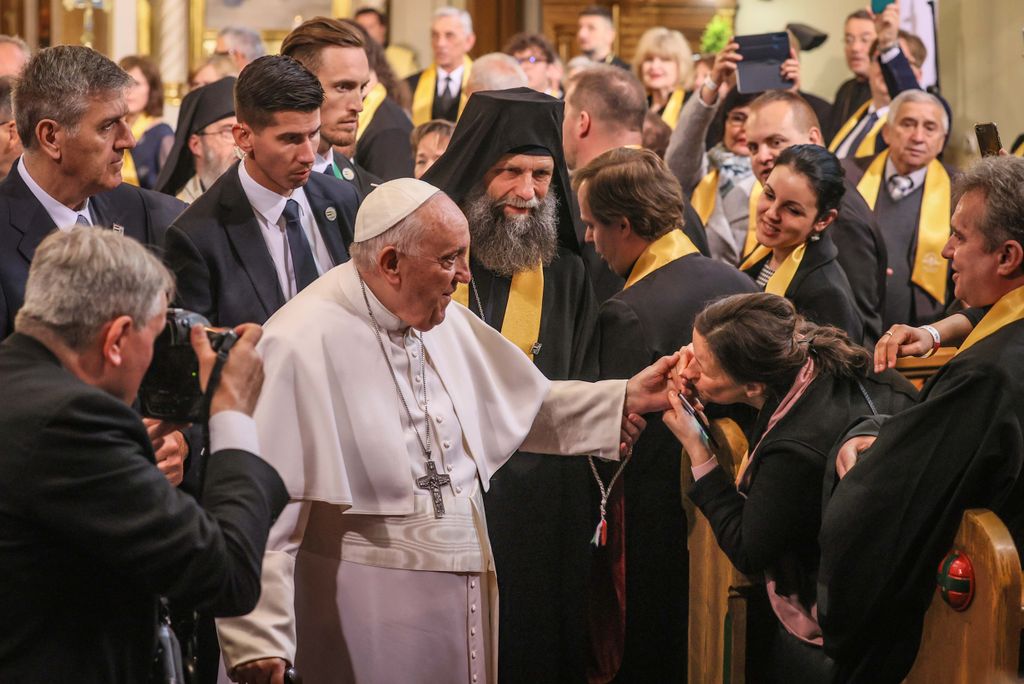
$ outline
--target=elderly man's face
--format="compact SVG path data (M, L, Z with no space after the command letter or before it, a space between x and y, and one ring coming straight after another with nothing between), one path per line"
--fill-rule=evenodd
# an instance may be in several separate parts
M985 194L979 190L971 190L963 195L957 205L951 220L952 232L942 252L943 257L950 260L953 271L954 295L972 307L990 306L999 298L998 286L1001 279L997 272L1001 251L988 249L981 228L986 209Z
M124 92L115 92L104 96L89 98L85 112L75 132L61 127L59 135L62 140L60 162L65 174L81 184L85 195L89 196L117 187L122 181L123 152L134 148L135 142L125 118L129 114Z
M943 125L943 111L940 105L928 102L907 102L901 106L898 112L890 112L890 118L883 130L883 136L890 147L890 157L899 173L908 174L925 167L939 155L945 140L945 131Z
M237 123L237 118L233 115L212 123L190 137L189 142L189 149L196 159L197 170L204 184L207 188L237 160L233 134L233 128Z
M475 42L475 35L467 33L461 20L454 16L442 16L434 20L431 26L431 44L436 64L448 71L455 69L462 64L463 57L471 50Z
M416 242L415 252L401 255L399 266L401 278L402 311L396 312L405 321L418 330L426 331L443 322L446 310L458 284L470 282L470 274L467 258L470 241L468 224L460 209L446 196L438 195L419 209L424 226Z
M484 179L487 194L492 200L503 203L502 207L505 216L518 216L530 214L546 196L554 173L554 161L552 157L520 154L506 154L485 174Z

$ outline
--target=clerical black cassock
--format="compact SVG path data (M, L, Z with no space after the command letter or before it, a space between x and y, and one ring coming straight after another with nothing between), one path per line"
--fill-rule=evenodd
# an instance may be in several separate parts
M483 182L484 176L503 155L511 153L545 154L555 159L555 169L549 190L558 199L558 247L555 259L542 269L542 281L533 274L509 278L489 271L471 256L470 263L474 285L463 292L469 308L533 356L534 363L550 380L595 379L597 366L591 343L598 310L574 234L579 210L570 188L561 142L563 102L527 88L475 93L469 100L446 151L422 179L445 191L460 207ZM587 461L516 452L494 477L484 499L499 586L499 674L501 682L581 682L584 670L585 610L589 556L591 491ZM536 333L523 337L510 329L530 320ZM539 324L528 312L539 304Z
M658 416L652 414L629 462L622 470L622 483L612 487L609 511L609 536L615 541L617 525L624 525L624 565L613 557L611 567L625 567L625 605L607 606L611 585L622 581L601 572L609 563L597 563L591 587L600 618L591 620L592 655L589 681L644 682L683 682L686 677L688 581L687 527L680 489L680 445ZM664 355L672 354L691 342L693 320L706 304L721 296L758 291L752 281L733 267L701 255L680 230L673 229L650 244L632 268L623 290L602 304L599 317L600 379L629 378ZM624 642L617 643L615 627L607 622L625 619ZM599 469L606 486L619 464L606 464ZM597 550L599 555L617 554L617 543Z
M842 682L900 682L912 666L919 646L923 618L935 590L936 567L949 550L966 508L990 508L1006 523L1019 549L1024 548L1024 442L1024 383L1019 370L1024 364L1024 287L1007 294L988 311L954 357L924 387L919 404L884 420L875 419L855 427L848 435L877 434L877 440L835 488L825 506L820 537L822 556L819 576L818 605L826 652L837 661Z

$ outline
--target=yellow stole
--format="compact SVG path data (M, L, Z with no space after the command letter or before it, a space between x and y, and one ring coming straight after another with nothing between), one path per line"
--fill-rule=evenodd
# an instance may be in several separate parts
M1018 287L1001 297L986 314L957 350L956 354L963 352L979 341L996 332L1008 324L1024 319L1024 287Z
M139 187L140 183L131 149L123 155L123 162L121 174L123 182ZM137 142L155 122L155 119L145 114L140 114L131 127L132 135Z
M628 288L651 273L675 260L691 254L699 252L692 242L681 230L673 229L648 245L634 264L623 289Z
M686 98L686 93L681 87L673 91L661 114L661 119L674 130L676 126L683 105Z
M363 109L358 116L356 139L358 141L371 122L377 110L386 98L387 94L386 88L381 83L377 83L366 95L363 100Z
M511 278L511 287L500 331L503 336L523 351L532 361L534 357L534 349L539 337L542 308L544 284L543 267L539 265L534 269L517 273ZM452 298L467 308L471 308L469 299L470 287L460 282ZM468 252L466 256L467 262L469 258Z
M798 247L786 257L768 281L765 288L765 292L784 297L787 290L798 269L806 250L806 242ZM773 250L759 244L754 251L748 256L740 266L740 270L745 271L766 257L771 256Z
M699 216L702 222L706 225L715 207L717 199L717 188L719 177L719 173L718 169L713 169L705 175L695 188L690 199L692 206Z
M950 235L951 195L951 185L949 176L939 161L933 160L928 167L918 225L916 253L910 281L920 287L938 302L945 302L947 286L947 264L941 253ZM888 150L877 155L856 187L869 206L874 209L882 182Z
M414 126L430 121L432 117L432 107L436 91L436 82L437 76L436 65L432 64L422 72L413 96L412 113L412 118ZM471 71L472 61L468 56L464 56L463 63L464 68L461 81L460 94L459 116L462 112L468 99L466 92L466 86Z
M828 148L833 154L856 127L862 116L866 114L871 102L869 101L861 106L844 124L837 132ZM874 155L877 137L887 118L887 114L880 116L854 152L854 157L865 157Z
M743 254L750 254L758 245L756 228L757 226L757 205L760 197L763 192L763 185L756 179L751 189L748 205L749 216L748 221L748 229L743 249Z
M1020 157L1024 157L1024 142L1023 142L1014 150L1013 155Z

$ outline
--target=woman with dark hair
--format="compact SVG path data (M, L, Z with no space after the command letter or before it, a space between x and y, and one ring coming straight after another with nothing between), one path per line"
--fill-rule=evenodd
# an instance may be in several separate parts
M122 173L123 181L152 190L155 186L160 170L174 143L174 130L162 121L164 100L162 81L158 67L150 58L138 54L123 58L118 64L136 81L127 93L128 115L127 119L137 144L125 157Z
M789 298L802 316L818 324L833 325L847 332L855 342L861 343L864 329L846 274L837 261L838 250L825 230L837 219L839 203L845 191L843 170L837 158L823 147L808 144L793 146L783 151L776 161L757 203L757 245L739 267L752 278L762 290Z
M753 596L747 637L748 665L758 673L758 681L815 683L829 681L831 662L824 656L815 600L819 554L818 539L827 456L853 419L874 413L893 414L915 403L916 390L894 370L871 376L868 352L851 342L841 330L807 322L787 299L767 293L732 295L709 305L695 319L691 346L684 348L675 378L698 411L706 404L747 404L758 412L747 438L751 446L735 482L719 467L697 420L690 416L675 395L663 421L686 448L695 480L688 494L710 523L720 547L738 570L750 576L764 576L766 591Z

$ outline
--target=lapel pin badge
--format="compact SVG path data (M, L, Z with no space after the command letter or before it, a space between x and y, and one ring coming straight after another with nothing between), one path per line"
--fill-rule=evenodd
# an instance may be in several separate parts
M337 210L333 207L328 207L325 211L326 218L330 221L335 221L337 218Z
M354 171L350 168L343 168L342 171L342 177L346 180L353 181L355 177Z
M116 233L123 236L125 231L125 227L119 224L113 223L111 229Z

